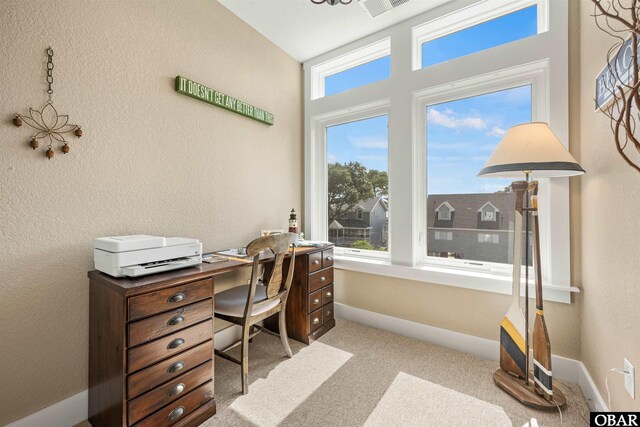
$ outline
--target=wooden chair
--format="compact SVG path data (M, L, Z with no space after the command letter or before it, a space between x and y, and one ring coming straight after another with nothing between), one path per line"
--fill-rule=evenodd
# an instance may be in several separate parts
M249 344L253 337L262 331L275 336L280 336L283 345L287 356L292 358L292 353L288 342L285 313L287 298L292 281L295 261L295 248L292 249L289 266L285 281L283 284L283 262L291 244L295 241L295 234L291 233L267 236L253 240L246 248L247 255L254 258L250 284L232 288L214 295L215 317L242 326L242 338L236 342L221 350L215 350L215 354L225 359L241 365L242 387L242 394L248 394L248 350ZM275 260L267 286L258 283L259 273L259 260L261 251L270 249L275 255ZM279 335L256 324L275 313L279 313ZM241 361L233 357L226 352L242 344Z

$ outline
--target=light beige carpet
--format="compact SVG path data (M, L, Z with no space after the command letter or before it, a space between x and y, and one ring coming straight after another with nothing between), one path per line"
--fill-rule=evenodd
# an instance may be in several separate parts
M255 338L250 349L250 393L243 397L240 392L240 367L227 361L216 357L216 397L218 414L205 423L205 427L228 426L385 426L561 426L559 413L534 411L520 404L495 386L492 377L498 363L347 321L337 320L336 327L309 347L292 340L293 359L285 358L279 339L263 334ZM564 426L587 426L581 414L588 416L588 406L577 385L560 385L569 402L563 412Z

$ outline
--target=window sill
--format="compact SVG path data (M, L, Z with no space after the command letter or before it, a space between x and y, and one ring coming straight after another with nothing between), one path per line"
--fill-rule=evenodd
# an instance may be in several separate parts
M352 271L404 279L475 290L510 295L512 291L512 281L510 276L484 272L472 271L435 266L422 265L413 267L396 265L392 265L389 261L377 259L342 256L335 255L334 260L334 268L342 270ZM581 289L571 286L543 285L544 300L563 303L571 303L571 293L579 293ZM535 286L530 280L529 293L531 299L535 297ZM520 293L524 296L524 284Z

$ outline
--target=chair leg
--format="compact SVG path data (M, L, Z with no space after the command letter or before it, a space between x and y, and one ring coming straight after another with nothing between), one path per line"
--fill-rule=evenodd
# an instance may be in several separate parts
M254 325L253 327L252 325L249 330L249 334L252 335L254 333L255 329ZM249 338L249 343L252 343L253 339L254 338Z
M286 354L290 359L292 356L292 352L288 340L286 325L285 311L283 309L279 314L279 331L281 340L283 345L285 349Z
M242 394L245 395L248 393L248 363L250 326L243 326L242 348L241 351L241 365L242 387Z

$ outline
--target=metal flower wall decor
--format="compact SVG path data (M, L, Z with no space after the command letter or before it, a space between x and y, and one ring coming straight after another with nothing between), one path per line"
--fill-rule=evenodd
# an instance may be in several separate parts
M596 108L605 114L610 120L617 152L630 167L640 172L640 136L636 132L637 127L640 123L640 71L638 53L638 42L640 38L640 6L638 0L592 0L594 7L593 17L598 28L616 40L607 53L607 64L596 80Z
M50 46L47 50L48 61L47 66L48 100L40 111L30 108L28 115L16 114L13 120L14 125L19 127L25 124L36 130L29 143L30 147L35 150L39 147L39 140L44 139L47 143L47 149L45 154L50 160L54 155L53 147L55 143L62 144L61 151L65 154L70 151L69 143L64 135L72 134L79 138L82 136L82 128L78 125L68 123L69 115L59 115L53 104L52 98L53 90L53 52Z

